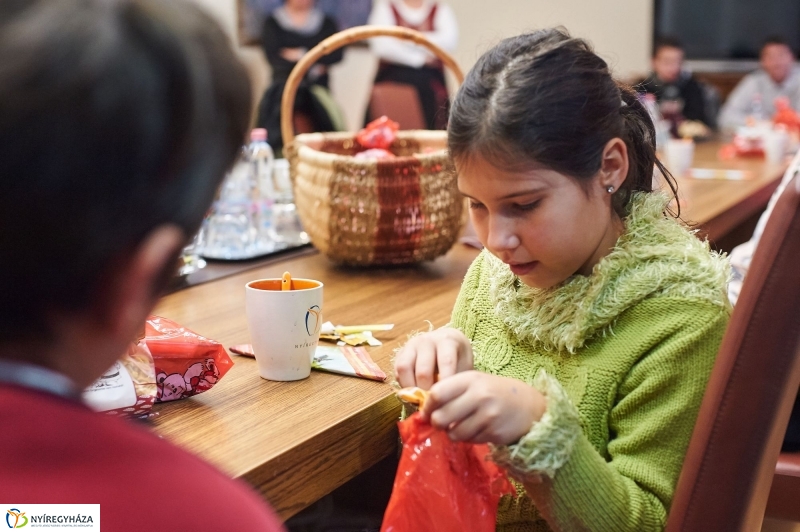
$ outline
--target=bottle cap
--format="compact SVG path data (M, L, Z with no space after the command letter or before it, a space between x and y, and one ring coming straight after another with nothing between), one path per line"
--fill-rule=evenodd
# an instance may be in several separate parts
M263 128L256 128L251 131L250 137L251 141L267 141L267 130Z

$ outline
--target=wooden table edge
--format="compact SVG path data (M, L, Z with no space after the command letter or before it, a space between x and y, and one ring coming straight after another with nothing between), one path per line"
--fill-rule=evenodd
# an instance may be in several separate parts
M393 393L388 392L385 396L338 424L329 427L258 467L238 477L253 486L272 506L281 519L287 519L304 509L388 456L398 452L399 438L396 425L400 418L401 404ZM313 459L307 459L310 450Z
M778 187L780 183L780 176L775 179L767 183L754 193L748 196L738 203L717 216L701 224L701 230L711 242L716 241L724 237L740 224L763 209L768 203L773 193Z

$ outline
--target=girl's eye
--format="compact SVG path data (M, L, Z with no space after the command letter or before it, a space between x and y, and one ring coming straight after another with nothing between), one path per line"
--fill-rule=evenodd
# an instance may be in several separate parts
M485 206L481 203L471 200L470 199L469 205L471 209L479 209L484 207Z
M540 200L536 200L536 201L530 203L522 204L515 204L514 207L516 210L524 212L530 211L536 208L540 202Z

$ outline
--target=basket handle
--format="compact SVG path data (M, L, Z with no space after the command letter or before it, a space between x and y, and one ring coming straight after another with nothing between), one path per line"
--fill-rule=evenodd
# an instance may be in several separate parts
M371 25L353 27L335 34L327 38L306 53L294 67L285 85L281 105L281 129L284 145L287 145L294 140L293 115L296 93L299 86L306 73L318 59L346 45L378 36L388 36L410 41L425 47L436 55L454 74L459 83L463 83L464 77L463 73L452 56L428 39L423 33L406 28L395 26L376 26Z

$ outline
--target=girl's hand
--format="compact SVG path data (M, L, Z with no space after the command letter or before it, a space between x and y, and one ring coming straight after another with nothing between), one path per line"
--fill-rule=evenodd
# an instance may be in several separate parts
M470 342L463 333L456 329L450 328L442 328L411 338L398 354L395 361L395 373L399 384L403 387L410 387L414 386L427 390L433 385L435 373L442 379L473 368L473 355Z
M512 444L528 433L534 423L540 420L546 409L546 398L537 390L520 380L473 371L467 371L436 383L431 389L422 412L434 427L447 431L452 440L479 443Z

